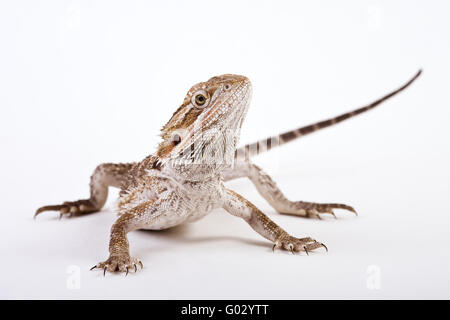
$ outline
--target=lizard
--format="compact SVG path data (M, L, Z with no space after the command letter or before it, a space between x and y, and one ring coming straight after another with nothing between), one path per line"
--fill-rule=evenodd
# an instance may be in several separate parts
M170 228L183 223L197 221L214 209L222 208L232 215L242 218L258 233L273 244L273 250L278 248L294 252L310 252L321 247L328 251L326 245L310 237L297 238L291 235L278 225L246 198L225 186L224 182L244 176L251 181L258 191L277 212L311 218L320 218L323 213L335 216L334 210L340 208L357 214L353 207L339 203L319 203L288 200L271 177L251 161L251 157L298 138L338 123L372 109L410 86L421 74L420 70L402 86L372 103L330 119L289 131L237 148L242 124L250 104L252 92L252 85L249 79L243 75L224 74L196 84L189 89L182 103L161 130L161 140L155 152L139 162L125 163L104 163L95 168L90 180L90 198L40 207L34 217L45 211L59 211L61 216L77 216L100 211L106 202L109 187L121 188L116 209L118 217L111 227L108 259L95 265L91 269L103 269L103 276L107 272L137 272L138 266L143 270L143 262L131 256L127 233L139 229L158 230Z

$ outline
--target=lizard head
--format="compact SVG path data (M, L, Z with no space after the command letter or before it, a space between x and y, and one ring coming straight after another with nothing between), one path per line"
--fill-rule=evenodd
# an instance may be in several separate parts
M175 112L171 118L162 129L162 141L159 145L157 154L163 163L168 161L179 164L180 162L202 164L206 162L215 163L232 163L242 124L250 102L252 88L249 79L239 75L226 74L214 77L205 82L200 82L189 89L182 104Z

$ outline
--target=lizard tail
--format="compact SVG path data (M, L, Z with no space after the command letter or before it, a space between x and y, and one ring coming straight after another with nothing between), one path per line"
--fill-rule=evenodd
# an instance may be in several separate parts
M412 84L421 74L423 70L419 70L409 81L399 88L371 103L355 110L342 114L333 118L322 121L282 133L276 136L272 136L244 146L235 151L235 159L247 159L252 156L257 155L270 150L276 146L279 146L292 141L298 138L309 134L338 123L370 110L402 91Z

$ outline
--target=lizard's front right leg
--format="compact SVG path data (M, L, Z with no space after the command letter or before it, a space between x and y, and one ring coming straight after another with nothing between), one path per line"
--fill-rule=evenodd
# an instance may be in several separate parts
M106 271L112 272L126 272L127 275L130 270L137 271L139 265L143 269L143 265L141 261L130 256L129 249L129 243L127 237L128 232L140 229L147 229L156 223L163 221L170 215L177 216L175 210L179 209L179 204L180 198L176 192L164 190L164 187L158 189L158 185L154 184L155 189L159 192L158 196L147 198L147 200L141 200L149 195L147 192L141 193L131 193L124 196L122 204L119 204L119 212L122 212L120 216L112 226L109 245L109 257L106 261L99 263L90 269L101 268L105 275ZM134 206L128 207L135 201L143 201Z
M109 186L120 188L122 184L125 180L129 171L135 164L133 163L120 163L116 164L112 163L105 163L98 166L97 167L91 177L90 186L90 198L81 200L64 202L64 203L57 205L50 205L41 207L36 211L35 216L45 211L59 211L61 216L67 214L74 215L78 215L100 211L100 210L104 205L107 199Z
M105 275L106 271L113 272L124 272L128 274L129 270L137 271L139 265L143 269L143 263L136 258L130 257L129 244L127 237L128 232L139 229L145 226L146 221L151 217L152 207L154 210L154 201L147 201L129 210L121 215L112 226L111 230L109 246L109 258L105 261L97 264L90 269L92 270L96 268L103 269L103 274Z
M258 209L250 202L238 194L231 190L227 189L223 205L224 209L233 215L243 218L253 229L265 238L273 242L273 249L278 248L291 251L292 253L296 252L305 251L308 255L308 252L321 247L327 249L325 245L310 238L311 237L301 238L297 238L290 235L287 232L277 225Z

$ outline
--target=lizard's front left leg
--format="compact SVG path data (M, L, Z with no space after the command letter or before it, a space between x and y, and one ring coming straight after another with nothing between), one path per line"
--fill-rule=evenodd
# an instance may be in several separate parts
M301 238L297 238L290 235L287 232L277 225L250 202L238 194L227 188L223 206L230 214L243 218L255 231L265 238L273 242L273 249L280 248L291 251L292 253L297 252L304 251L307 253L312 250L322 247L327 249L325 245L310 238L311 237Z
M121 215L112 226L109 247L109 257L106 261L99 263L90 269L100 268L104 270L105 275L106 271L113 272L119 271L128 274L129 270L137 271L138 264L143 269L143 265L141 261L130 256L129 247L129 243L127 237L128 232L142 228L145 224L145 215L148 214L153 205L153 201L145 202L129 210Z

